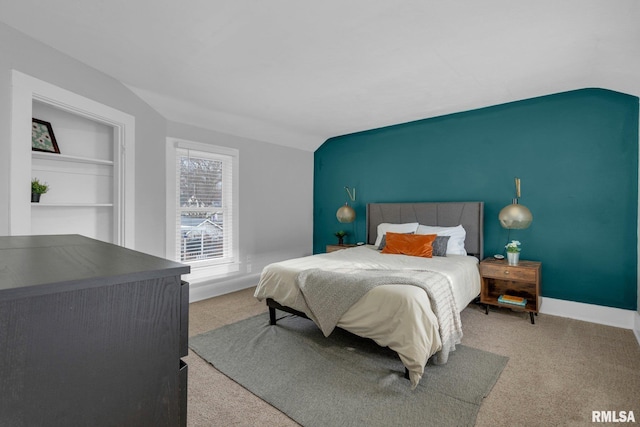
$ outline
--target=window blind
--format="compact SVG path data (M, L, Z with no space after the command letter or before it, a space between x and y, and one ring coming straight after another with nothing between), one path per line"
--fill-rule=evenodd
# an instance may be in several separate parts
M185 148L176 148L176 255L180 261L198 267L235 262L233 236L234 207L233 198L233 156Z

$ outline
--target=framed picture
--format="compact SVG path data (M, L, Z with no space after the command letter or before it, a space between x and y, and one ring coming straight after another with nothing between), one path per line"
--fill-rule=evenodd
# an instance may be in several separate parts
M48 122L33 118L32 121L32 151L39 151L61 154L55 138L51 124Z

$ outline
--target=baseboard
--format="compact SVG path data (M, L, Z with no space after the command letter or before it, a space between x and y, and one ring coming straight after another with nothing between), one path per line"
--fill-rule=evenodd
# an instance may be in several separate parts
M254 286L258 285L262 270L269 264L289 259L297 258L310 255L304 248L295 247L284 251L273 251L265 253L253 254L244 257L245 261L239 265L239 272L235 272L231 273L227 276L219 276L212 278L202 278L194 280L185 279L190 283L190 302L194 302L242 290Z
M256 286L260 277L260 273L245 275L232 277L228 279L221 279L210 281L203 281L190 284L190 290L189 301L190 303L210 298Z
M540 313L569 318L633 330L637 340L640 345L640 314L636 311L576 302L545 297L541 297L541 308ZM227 280L219 280L195 283L190 285L190 302L194 302L245 289L257 285L261 274L251 274L233 277Z
M640 313L638 312L636 312L634 318L634 328L633 330L637 340L640 346Z
M635 319L636 326L634 329L634 316L638 317L638 312L633 310L629 310L576 302L544 297L542 297L540 313L547 314L611 326L634 330L638 339L638 319Z

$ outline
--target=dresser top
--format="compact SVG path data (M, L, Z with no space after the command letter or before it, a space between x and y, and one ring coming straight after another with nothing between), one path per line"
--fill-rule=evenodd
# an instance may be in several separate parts
M190 266L78 235L48 235L46 236L0 236L0 301L21 296L32 296L64 291L171 276L178 276L189 273Z

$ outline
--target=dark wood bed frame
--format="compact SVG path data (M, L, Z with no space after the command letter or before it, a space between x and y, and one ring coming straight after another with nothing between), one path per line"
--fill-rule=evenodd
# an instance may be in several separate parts
M476 256L479 260L483 260L483 202L427 202L423 203L372 203L367 205L367 244L374 244L377 237L377 226L381 223L406 223L417 222L424 225L452 227L462 224L466 231L465 248L469 255ZM280 304L271 298L267 298L266 303L269 309L270 325L277 325L276 309L305 318L309 317L304 313ZM409 370L405 368L405 378L409 378Z

